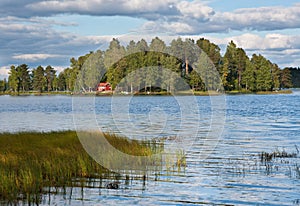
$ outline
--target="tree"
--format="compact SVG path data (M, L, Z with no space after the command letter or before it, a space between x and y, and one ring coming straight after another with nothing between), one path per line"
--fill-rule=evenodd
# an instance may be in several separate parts
M256 78L256 89L259 91L272 91L273 87L272 76L272 66L270 62L264 57L262 55L258 55L258 57L255 53L252 57L251 61L253 64L255 72Z
M104 64L103 53L102 51L98 50L97 52L93 53L91 53L84 63L81 70L78 75L78 82L80 85L80 89L91 91L94 89L101 80L106 72Z
M291 88L293 87L292 80L292 76L289 68L285 68L281 71L280 76L280 87L283 88Z
M74 91L75 87L76 79L77 79L77 75L78 73L76 69L66 68L64 71L64 75L66 87L67 92L68 91Z
M108 69L113 65L113 64L117 62L122 58L125 56L125 49L124 47L120 45L120 43L118 39L113 38L111 42L110 43L108 50L107 49L104 55L104 64L107 70Z
M149 49L149 48L147 43L145 39L141 39L141 40L137 42L136 47L138 51L138 52L145 53L150 50Z
M150 46L149 46L151 51L159 52L164 53L166 48L166 46L165 42L157 37L153 38L155 39L152 39Z
M271 63L270 61L271 67L272 83L272 89L280 89L280 79L281 71L277 64Z
M237 85L234 86L239 90L241 90L242 86L241 83L242 85L242 75L246 69L247 61L249 60L248 56L247 56L245 51L241 48L237 48L237 52L236 50L237 56Z
M222 84L225 90L228 91L232 89L232 86L228 80L230 79L228 77L230 72L229 65L229 60L226 58L224 58L223 62L223 66L222 66L220 74L221 76Z
M48 66L47 66L45 70L46 86L47 91L49 92L53 90L53 82L56 76L56 72L50 65Z
M28 65L24 64L21 64L23 65L19 65L16 69L17 75L17 92L19 93L20 89L21 90L24 92L29 90L31 85L30 86L31 81L29 73L29 69Z
M18 90L18 76L17 71L14 65L13 64L10 68L9 74L8 83L10 90L14 91L15 92L19 91Z
M0 92L5 92L7 88L6 87L6 80L4 77L4 80L0 80Z
M291 83L294 88L300 88L300 68L298 67L299 68L287 67L289 68L285 68L288 69L290 71L291 79ZM284 72L288 73L287 71Z
M225 74L222 74L222 77L227 79L221 81L225 82L227 83L224 86L226 90L232 90L236 89L237 82L238 76L238 56L236 44L232 41L228 44L224 57L224 65L223 72L225 72Z
M171 44L169 48L169 52L174 56L182 60L182 76L185 77L192 71L191 66L192 65L198 60L200 52L200 48L196 46L193 40L189 39L187 39L184 41L183 42L181 38L176 39L178 40L172 40Z
M219 46L215 44L210 42L209 40L202 38L200 38L196 43L202 50L202 51L206 53L206 54L210 59L213 63L218 72L221 73L220 70L221 65L222 57L220 52L221 50Z
M65 70L61 72L60 72L57 79L57 87L59 91L66 91L67 88L65 74Z
M255 91L256 91L256 77L255 68L253 64L251 63L249 59L247 59L246 62L246 67L244 71L243 72L243 77L241 82L243 86L246 90Z
M38 67L34 70L32 71L33 75L33 89L40 92L41 93L42 93L46 85L45 71L43 67L41 66Z
M205 84L204 86L200 75L194 70L190 73L189 77L190 77L189 85L191 85L192 89L195 90L195 89L200 90L205 90Z

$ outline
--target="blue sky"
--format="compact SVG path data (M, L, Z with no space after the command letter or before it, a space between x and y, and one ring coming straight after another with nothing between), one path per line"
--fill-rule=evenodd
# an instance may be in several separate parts
M299 2L298 0L253 0L235 0L237 1L229 0L213 0L211 1L207 1L208 5L209 5L215 9L221 11L232 11L236 9L243 8L256 8L261 7L280 6L291 6L296 3L300 3Z
M142 0L63 0L29 0L25 1L11 0L1 0L0 5L0 28L1 32L0 41L0 78L7 77L9 66L25 63L33 68L39 65L45 66L50 64L59 71L69 66L70 57L76 57L97 49L105 49L105 47L112 38L116 37L125 42L129 40L131 34L135 34L136 41L144 37L149 41L156 36L167 34L173 37L192 38L196 39L204 37L219 45L224 50L231 39L240 47L244 48L249 56L255 53L260 53L281 67L292 66L296 67L300 66L300 3L295 0L260 0L236 0L191 0L187 1L177 0L154 1ZM168 43L170 38L162 37Z

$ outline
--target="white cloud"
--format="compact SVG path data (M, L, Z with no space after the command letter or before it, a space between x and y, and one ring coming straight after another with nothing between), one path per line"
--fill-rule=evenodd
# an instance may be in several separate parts
M74 56L75 57L96 49L103 43L98 39L78 35L66 32L60 32L54 29L53 25L57 25L56 21L50 21L49 19L35 18L26 19L22 18L9 17L5 18L0 18L0 25L1 35L0 42L1 48L0 46L1 65L8 65L13 62L17 64L25 63L27 62L34 63L34 65L47 64L55 65L59 64L64 65L69 65L69 59Z
M233 30L242 31L247 30L268 31L292 28L300 28L300 3L289 7L272 7L250 8L238 9L232 12L218 12L207 6L197 1L188 2L184 1L178 3L177 6L180 13L175 16L167 16L161 20L154 22L158 25L152 23L153 29L158 29L161 31L173 32L173 28L169 26L175 23L183 25L185 27L189 27L192 29L186 30L182 29L178 34L193 34L217 32L227 32ZM149 25L147 25L147 29L150 29Z
M298 36L287 35L279 34L274 33L268 34L262 37L261 36L249 33L248 33L238 36L234 36L226 38L225 39L228 43L231 39L232 40L236 42L238 46L248 50L258 50L256 49L263 50L282 50L291 49L294 47L294 43L298 42L300 43L300 35ZM299 39L296 42L295 41L295 39Z
M176 6L177 8L183 16L183 17L207 20L215 13L213 9L211 7L207 6L200 1L195 1L189 2L191 1L179 1Z
M212 18L213 23L216 24L219 22L225 26L227 26L235 30L249 29L250 30L270 30L290 28L296 28L300 26L300 4L296 4L290 7L270 7L252 8L248 8L238 9L233 12L220 13Z
M7 79L8 78L9 68L8 66L2 66L4 67L0 67L0 80L6 78Z
M41 60L44 60L50 58L54 58L61 57L61 55L49 54L23 54L19 55L15 55L11 58L15 59L24 60L29 62L33 62Z
M65 1L51 0L46 1L34 2L25 6L25 8L33 13L37 13L39 15L47 15L63 13L72 13L89 15L106 16L118 15L135 16L148 16L150 19L152 14L158 13L167 15L169 13L177 12L172 5L178 2L178 0L155 1L141 0L117 0L113 1L101 0L91 0L87 1L83 0L67 0Z
M287 7L267 7L238 9L231 12L222 12L216 11L200 0L185 1L177 0L154 1L144 0L43 0L29 0L25 1L9 0L2 0L0 4L0 29L1 33L0 46L1 65L8 65L12 62L19 64L33 61L35 65L69 65L69 58L78 56L99 48L106 49L101 45L107 45L113 36L81 36L73 33L58 31L55 26L77 26L77 22L65 22L55 21L45 17L54 16L58 14L71 14L105 16L128 16L146 19L147 21L138 33L151 34L172 34L176 37L180 35L193 35L197 40L200 34L223 33L234 31L247 32L238 36L231 36L224 38L207 38L218 44L226 45L230 40L234 40L238 46L247 50L249 54L256 53L263 53L273 61L285 66L290 62L292 67L299 63L300 55L300 35L290 35L278 34L276 30L283 30L289 28L296 29L300 28L300 3ZM262 31L270 31L270 33L263 36L255 34L251 30Z
M125 16L142 18L151 21L151 25L155 32L158 28L160 32L178 32L178 34L195 34L213 32L227 32L231 30L240 30L238 31L248 30L269 31L278 29L295 28L300 28L300 3L294 5L289 7L277 6L238 9L231 12L222 12L216 11L205 3L205 1L201 0L184 1L178 0L152 1L146 0L78 0L30 0L22 3L12 0L13 3L2 3L0 10L0 15L5 17L9 16L30 17L36 16L45 17L60 14L72 14L102 16ZM174 24L180 24L182 27L191 29L180 29L178 28L174 31ZM151 28L149 22L147 22L146 28Z

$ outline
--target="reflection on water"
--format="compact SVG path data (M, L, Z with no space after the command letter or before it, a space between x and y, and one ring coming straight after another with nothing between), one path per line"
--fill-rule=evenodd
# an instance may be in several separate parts
M262 204L271 205L300 205L300 161L297 149L300 145L300 93L296 92L291 95L252 95L226 96L226 121L223 133L215 148L207 147L209 139L203 140L209 133L211 112L210 97L196 97L199 105L200 122L193 122L193 118L188 118L184 127L188 127L195 123L199 124L198 138L183 152L186 156L186 165L180 168L165 166L156 171L149 172L146 177L131 175L127 177L121 172L120 176L107 177L102 179L92 179L84 181L84 186L78 180L78 186L63 188L50 188L50 193L42 196L42 205L136 205L196 205L207 204L258 205ZM13 97L1 96L0 121L1 131L37 130L41 131L74 129L72 111L72 98L60 96L52 97ZM141 105L130 107L129 118L135 124L131 125L135 129L134 138L151 138L154 133L156 138L161 138L175 135L182 129L178 125L181 115L173 99L168 97L135 97L131 105ZM95 98L97 123L101 130L126 132L128 121L123 121L121 117L116 123L112 118L111 98L107 97ZM285 151L289 153L297 153L297 157L276 158L263 163L259 155L263 152L271 153L275 151ZM105 184L116 180L120 187L116 190L106 189ZM174 146L172 137L164 143ZM205 159L203 154L209 154ZM162 122L167 125L162 127ZM141 135L140 130L145 131ZM161 112L161 116L156 115Z

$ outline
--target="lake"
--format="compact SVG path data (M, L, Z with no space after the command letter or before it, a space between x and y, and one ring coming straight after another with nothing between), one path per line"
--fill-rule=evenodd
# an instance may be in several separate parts
M161 138L174 137L182 141L167 141L170 150L180 148L186 155L186 167L171 169L162 168L147 175L147 179L139 178L127 178L121 174L118 178L119 184L119 190L110 190L105 188L105 183L112 180L108 178L100 181L96 179L92 180L83 188L79 187L62 189L56 193L45 194L42 198L42 205L193 205L213 204L244 205L300 205L300 154L295 157L278 157L268 161L261 161L260 153L265 152L271 153L275 152L298 153L300 146L300 92L295 90L293 94L287 95L255 95L201 96L192 97L188 96L173 97L167 96L105 97L38 96L15 97L9 96L0 96L0 132L71 130L80 129L99 129L103 131L114 132L136 139Z

